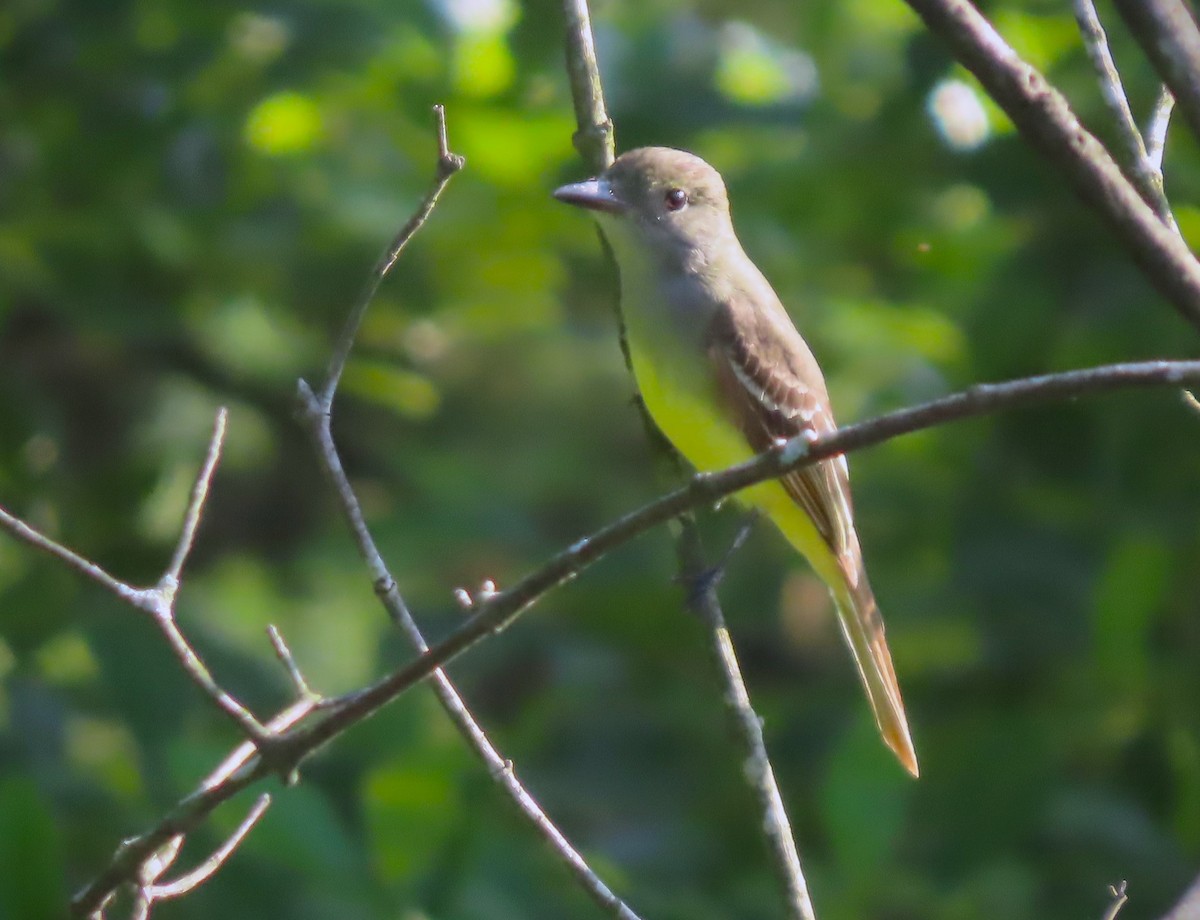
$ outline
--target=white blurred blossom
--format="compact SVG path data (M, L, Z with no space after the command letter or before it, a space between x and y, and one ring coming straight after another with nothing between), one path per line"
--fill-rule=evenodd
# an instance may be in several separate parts
M983 144L989 137L990 129L987 113L975 90L965 82L955 79L945 79L935 86L928 97L927 110L944 141L953 149L963 151L973 150Z

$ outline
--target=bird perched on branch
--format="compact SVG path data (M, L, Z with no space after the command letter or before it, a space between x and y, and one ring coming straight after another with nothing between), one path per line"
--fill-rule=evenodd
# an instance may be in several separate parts
M620 275L621 304L633 373L650 416L678 451L701 472L736 465L786 438L826 436L836 429L821 369L768 282L743 250L733 228L725 185L719 173L702 159L681 150L643 147L623 154L600 176L556 189L556 199L594 211L613 251ZM843 634L853 656L882 737L913 777L918 767L880 613L867 579L853 519L846 459L839 455L745 490L739 498L768 516L830 588Z

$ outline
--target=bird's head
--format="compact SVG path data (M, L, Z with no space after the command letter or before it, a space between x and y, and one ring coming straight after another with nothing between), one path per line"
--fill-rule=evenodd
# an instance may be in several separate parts
M603 173L595 178L561 187L553 193L558 200L597 212L606 228L616 229L644 245L706 251L732 234L727 193L721 175L701 158L681 150L658 147L648 147L630 150L621 156Z

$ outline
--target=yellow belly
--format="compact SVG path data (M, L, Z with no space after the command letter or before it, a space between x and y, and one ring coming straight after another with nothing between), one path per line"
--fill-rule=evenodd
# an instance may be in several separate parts
M699 471L715 471L746 461L755 455L740 430L724 416L714 398L696 386L665 380L663 369L633 348L631 355L635 376L644 402L655 423L681 454ZM769 518L795 548L806 557L818 575L832 587L839 585L844 578L834 556L810 519L778 482L770 481L750 487L736 495L739 501L760 511Z

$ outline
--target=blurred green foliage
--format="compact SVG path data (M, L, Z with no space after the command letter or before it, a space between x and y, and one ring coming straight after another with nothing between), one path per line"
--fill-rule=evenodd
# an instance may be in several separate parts
M161 573L218 404L232 408L227 451L180 599L181 623L227 686L263 714L286 702L287 684L262 631L278 623L314 686L331 694L361 685L410 654L383 617L290 408L297 376L319 377L335 333L379 252L422 195L434 167L430 104L446 103L452 146L469 161L374 303L336 408L335 431L380 543L423 626L438 637L461 621L451 589L514 580L559 548L660 491L614 336L612 280L588 220L548 197L555 184L578 176L557 6L547 0L286 0L258 9L218 0L10 0L0 8L0 502L122 577L148 583ZM1130 879L1129 920L1161 914L1200 864L1200 462L1200 420L1165 390L1052 406L914 435L853 457L859 525L910 709L925 776L910 783L878 741L821 592L779 538L762 531L737 558L722 593L793 818L821 919L1098 917L1110 882ZM621 148L654 142L696 149L727 175L740 234L824 362L841 419L857 419L975 382L1119 359L1196 354L1196 335L1168 309L1053 169L1033 154L899 1L608 0L594 9L601 63ZM648 918L776 918L779 904L696 624L682 612L665 528L621 550L451 669L505 756L609 882ZM46 559L0 536L0 918L56 917L64 897L191 787L237 739L179 672L151 626ZM316 758L221 873L193 896L159 908L160 917L562 918L596 913L470 757L427 692L413 692ZM999 30L1070 95L1086 122L1110 142L1114 135L1064 3L1000 0L989 7ZM1166 180L1186 234L1200 240L1200 162L1193 139L1172 130ZM1157 86L1105 7L1136 112L1148 113ZM189 842L181 867L198 860L237 824L250 799L229 806ZM703 520L714 555L737 523L727 509Z

